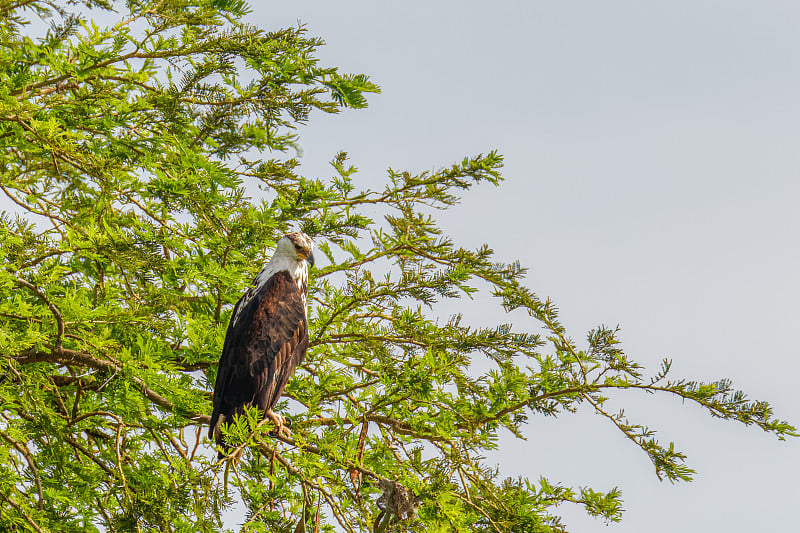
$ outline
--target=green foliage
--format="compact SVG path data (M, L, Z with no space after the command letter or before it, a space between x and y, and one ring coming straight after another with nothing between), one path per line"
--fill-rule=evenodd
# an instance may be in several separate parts
M494 153L469 158L441 171L416 174L391 170L383 186L362 188L344 153L335 157L329 180L300 177L295 159L279 156L297 144L296 128L313 112L366 107L366 95L379 89L364 76L344 74L319 64L313 53L321 43L298 28L266 32L241 23L247 5L238 0L86 1L65 4L36 0L0 3L0 189L16 209L0 221L0 495L0 529L7 531L220 531L222 513L239 498L248 509L243 531L564 531L554 508L568 501L609 522L621 519L619 489L567 488L547 480L503 479L481 459L504 428L520 437L530 416L564 414L583 406L606 418L653 460L657 474L671 481L690 480L692 472L672 443L663 446L649 428L607 411L607 401L619 388L671 395L706 408L714 416L756 425L780 438L796 434L791 424L775 419L767 403L751 401L724 381L705 383L668 379L669 361L651 378L618 347L617 331L599 327L581 348L559 324L555 306L523 286L523 267L495 262L490 248L463 249L439 230L433 213L454 205L464 191L481 182L499 184L502 158ZM313 235L328 264L311 275L311 349L278 408L293 416L293 437L273 438L254 410L226 429L242 457L218 462L206 436L212 382L231 308L278 238L291 227ZM523 309L545 333L503 325L469 327L458 316L436 319L436 302L475 295L479 290L507 310ZM110 8L117 10L112 26L95 25L91 17ZM30 18L50 25L37 37ZM474 360L486 361L486 372L476 373Z

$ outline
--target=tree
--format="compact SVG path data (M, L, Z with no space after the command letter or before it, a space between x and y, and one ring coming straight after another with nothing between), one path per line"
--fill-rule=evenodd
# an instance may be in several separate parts
M14 206L1 222L0 317L0 528L11 531L218 531L222 513L240 499L247 508L245 531L564 531L554 507L565 501L584 505L588 513L613 521L621 518L621 492L569 488L549 480L503 479L481 457L506 429L519 437L530 416L555 416L583 406L604 417L652 459L658 476L673 482L690 479L693 472L673 445L661 445L650 429L608 409L606 400L622 388L673 396L704 407L714 416L754 425L781 438L797 435L793 426L774 417L767 402L750 401L727 381L697 382L670 378L670 361L650 375L620 350L617 330L599 326L579 345L558 322L556 307L523 285L524 270L518 263L496 263L489 247L463 249L437 227L435 212L455 205L463 192L481 181L499 185L502 158L494 152L467 159L436 172L389 172L385 183L364 187L344 153L334 157L330 179L303 177L291 152L298 144L297 128L315 109L329 113L366 106L366 94L379 90L366 76L345 74L319 64L313 53L322 43L296 28L267 32L242 23L247 6L239 0L93 1L5 0L0 3L0 141L0 189ZM243 457L218 461L205 435L216 365L233 303L261 266L270 247L290 228L312 234L328 264L311 276L311 347L278 409L293 416L293 437L274 437L255 411L228 430ZM524 310L533 320L520 329L504 324L470 328L457 316L438 318L436 302L479 294L508 310ZM114 8L122 19L106 27L90 22ZM472 361L481 359L490 369L477 375Z

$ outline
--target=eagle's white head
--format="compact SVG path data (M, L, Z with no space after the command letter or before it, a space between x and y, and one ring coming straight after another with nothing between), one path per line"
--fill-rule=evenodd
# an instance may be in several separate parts
M313 250L314 244L309 236L301 232L294 232L285 235L280 239L270 260L256 278L255 283L257 287L266 282L270 277L278 272L287 270L304 293L308 277L308 266L314 266Z
M314 266L314 259L313 252L314 244L310 237L302 232L293 232L283 236L277 243L273 259L279 258L283 261L300 263L304 261L310 266Z

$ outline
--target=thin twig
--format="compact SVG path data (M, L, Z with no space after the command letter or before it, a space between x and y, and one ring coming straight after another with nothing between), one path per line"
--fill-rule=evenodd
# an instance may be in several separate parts
M34 285L23 279L17 278L13 281L18 285L27 288L46 304L55 318L57 325L57 334L55 342L55 350L61 350L63 337L65 329L64 321L60 310L51 302L43 291Z
M33 474L38 496L38 510L42 511L44 498L39 472L39 471L27 447L22 443L17 442L0 429L0 437L12 446L23 456L27 463Z

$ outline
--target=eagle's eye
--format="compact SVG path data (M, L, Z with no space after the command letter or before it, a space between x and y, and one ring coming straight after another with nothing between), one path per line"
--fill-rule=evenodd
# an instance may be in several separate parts
M296 250L300 251L301 249L301 245L297 243L294 243L294 246Z

